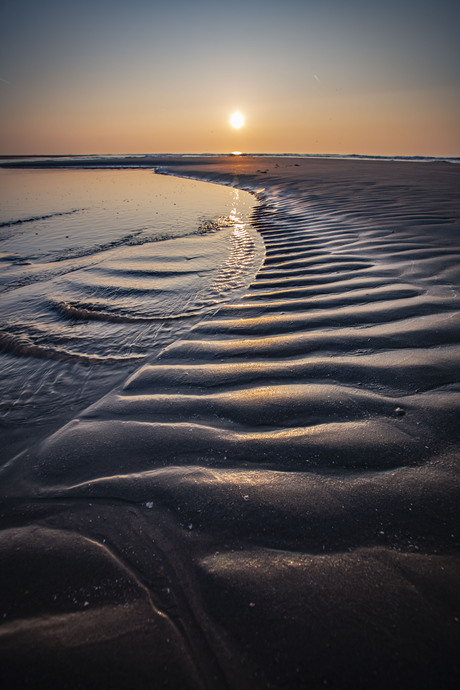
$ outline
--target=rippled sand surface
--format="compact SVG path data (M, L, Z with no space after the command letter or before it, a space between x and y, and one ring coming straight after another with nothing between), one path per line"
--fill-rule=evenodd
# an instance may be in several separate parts
M18 687L49 687L54 682L68 687L121 688L455 688L459 682L460 574L458 554L459 482L458 472L460 383L459 348L460 169L455 164L304 160L239 158L179 161L170 168L175 173L234 185L257 193L260 202L251 220L265 242L265 260L245 295L194 326L185 338L174 342L115 389L45 441L10 462L1 476L4 494L0 604L3 670Z
M153 170L23 169L0 169L0 384L0 464L69 421L76 414L118 384L161 349L184 334L205 315L210 316L225 302L244 292L263 256L263 241L246 220L255 205L252 195L218 185L152 174Z

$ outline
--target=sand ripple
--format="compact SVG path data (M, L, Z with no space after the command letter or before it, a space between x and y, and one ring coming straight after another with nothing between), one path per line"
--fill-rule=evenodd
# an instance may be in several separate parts
M106 682L94 656L105 643L121 677L141 665L136 685L149 688L149 672L171 687L264 687L411 688L455 687L458 676L459 608L458 526L460 498L457 460L460 440L459 293L452 279L459 252L451 243L441 248L434 227L452 223L451 213L442 218L432 200L417 196L418 208L400 209L405 197L392 201L373 190L368 204L381 202L376 219L366 207L354 206L354 195L344 182L325 201L273 173L253 220L266 245L265 262L242 300L222 307L215 318L202 322L129 378L122 389L113 391L35 449L11 462L3 474L13 518L4 553L31 552L42 579L37 604L30 610L13 597L3 635L9 649L24 651L31 644L66 655L72 665L87 657L100 687L122 687L123 681ZM75 603L63 602L62 583L48 580L40 550L48 550L57 567L89 561L92 573L70 574L66 592L74 592ZM137 661L125 661L132 646L112 632L115 625L133 635ZM77 642L62 637L63 615ZM32 667L41 670L44 662L33 657ZM17 590L30 587L24 574ZM22 571L13 559L13 573ZM59 663L51 671L59 678Z

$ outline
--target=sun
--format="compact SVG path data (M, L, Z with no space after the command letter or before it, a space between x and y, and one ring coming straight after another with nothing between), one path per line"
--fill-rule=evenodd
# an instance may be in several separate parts
M237 111L232 114L230 118L230 122L231 126L235 129L240 129L245 123L245 117L238 111Z

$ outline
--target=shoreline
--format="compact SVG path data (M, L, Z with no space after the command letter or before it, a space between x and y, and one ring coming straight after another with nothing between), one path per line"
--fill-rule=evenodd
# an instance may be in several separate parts
M263 243L254 228L249 232L248 215L255 203L254 196L218 185L153 174L150 170L63 170L0 169L1 203L1 281L0 335L2 400L0 465L57 429L126 378L129 373L203 317L243 290L257 269ZM69 212L69 202L76 207Z
M244 296L196 325L184 339L171 343L157 358L40 445L12 461L2 474L5 497L0 549L10 568L2 574L4 665L7 679L29 688L36 677L90 687L151 687L152 676L169 687L250 688L282 687L389 688L455 688L459 679L459 484L460 216L457 166L333 160L255 159L231 157L210 161L182 159L171 164L173 173L251 190L261 201L251 219L265 243L265 261Z

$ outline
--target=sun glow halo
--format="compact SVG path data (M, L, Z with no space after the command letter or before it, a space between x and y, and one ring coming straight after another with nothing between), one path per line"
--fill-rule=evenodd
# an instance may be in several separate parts
M245 123L245 119L243 115L238 111L237 111L232 114L230 118L230 122L231 126L235 129L240 129Z

